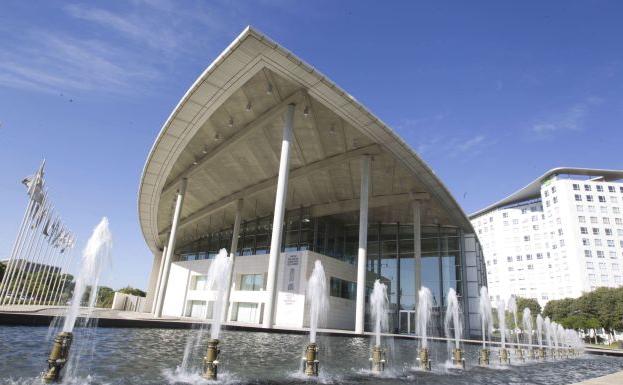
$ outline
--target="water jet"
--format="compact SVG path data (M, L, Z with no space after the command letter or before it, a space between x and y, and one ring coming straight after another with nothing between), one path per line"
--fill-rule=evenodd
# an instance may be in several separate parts
M314 268L307 284L306 295L306 301L310 303L309 313L310 335L310 343L307 345L303 359L303 370L305 375L317 377L319 373L319 362L317 358L318 350L318 346L316 342L316 337L318 325L320 320L325 318L328 308L328 296L325 272L321 262L316 259Z
M431 363L428 345L428 340L427 336L428 332L428 323L431 317L432 309L432 302L433 300L431 291L426 287L422 287L418 293L418 302L416 318L416 333L421 339L420 349L418 353L418 360L420 368L424 370L431 370Z
M487 287L483 285L480 289L479 306L479 312L481 320L482 346L479 355L479 365L484 366L488 366L490 363L490 350L486 347L487 337L490 339L493 332L493 324L492 309Z
M377 279L374 284L373 290L370 297L370 306L374 324L375 344L372 349L370 361L370 370L375 373L379 373L384 371L386 363L385 352L381 345L381 332L388 329L388 310L389 306L388 304L387 289L386 285L382 283Z
M456 291L451 287L448 292L445 318L444 319L444 328L445 336L448 338L447 343L449 353L450 353L453 365L458 368L465 368L465 361L463 357L463 353L460 347L460 341L462 333L462 327L460 315L461 311ZM454 331L454 335L452 336L450 325L452 324ZM454 340L454 347L452 343L452 337Z

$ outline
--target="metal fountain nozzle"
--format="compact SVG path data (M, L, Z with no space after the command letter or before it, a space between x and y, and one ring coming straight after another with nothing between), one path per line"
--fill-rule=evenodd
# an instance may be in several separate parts
M377 373L383 372L385 368L386 363L385 354L385 350L381 346L377 345L372 348L372 355L370 359L370 368L372 372Z
M509 365L510 363L510 357L507 349L505 348L501 348L499 354L499 356L500 364L505 365Z
M524 351L522 348L519 347L515 349L515 353L517 357L521 362L525 362L525 358Z
M538 348L538 354L537 356L539 360L545 360L547 356L547 352L546 348L542 347L540 348Z
M203 360L203 372L202 377L208 380L216 380L218 372L218 354L220 353L220 349L218 348L219 340L217 339L209 339L206 354Z
M308 376L312 376L317 377L319 372L319 362L317 359L318 347L316 343L311 343L307 345L305 352L305 356L303 358L303 369L304 373Z
M419 361L419 365L421 369L430 371L431 369L431 361L429 357L429 349L427 348L422 348L419 350L419 354L417 360Z
M464 369L465 369L465 360L463 357L463 353L461 349L459 348L454 348L452 351L452 361L454 366L456 367L460 367Z
M48 368L46 372L44 372L42 378L47 383L60 381L61 377L61 372L64 366L66 365L73 337L72 332L60 332L55 338L53 344L48 360Z
M486 348L482 348L480 349L479 360L479 365L482 366L488 366L490 363L490 350Z

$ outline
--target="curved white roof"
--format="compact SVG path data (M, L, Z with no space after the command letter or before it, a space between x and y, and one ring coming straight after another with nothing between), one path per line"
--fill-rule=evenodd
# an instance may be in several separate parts
M231 204L240 198L247 198L243 215L251 218L272 208L279 150L283 111L288 103L296 103L294 152L291 163L289 208L309 203L318 215L353 210L358 196L358 170L356 160L363 154L373 155L372 184L371 208L392 202L405 203L415 198L427 200L425 220L458 226L469 232L473 231L468 218L443 184L425 163L396 133L353 98L316 70L256 30L248 26L199 77L182 98L163 126L148 156L141 179L138 196L138 210L141 229L148 245L155 252L161 248L166 238L175 190L182 178L189 178L189 185L180 224L187 236L230 223L232 217ZM397 209L381 215L403 215L405 210Z
M498 208L536 198L540 198L540 192L541 184L546 180L555 175L573 175L595 177L600 177L606 180L616 180L623 179L623 170L594 169L584 168L562 167L558 167L550 170L534 180L524 187L499 201L480 210L469 215L469 217L473 218Z

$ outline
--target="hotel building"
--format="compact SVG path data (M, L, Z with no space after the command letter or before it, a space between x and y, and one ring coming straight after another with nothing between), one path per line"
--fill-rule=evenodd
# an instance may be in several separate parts
M598 287L615 287L623 285L623 171L574 168L557 168L549 171L510 196L469 216L482 245L485 259L489 292L492 297L507 299L511 294L537 299L542 306L550 300L579 296Z
M367 294L377 278L388 286L392 331L413 333L417 289L424 285L432 290L438 316L443 310L448 290L454 287L463 303L465 328L469 334L478 334L478 289L486 280L480 248L470 221L437 176L395 132L321 73L256 30L247 27L197 79L169 116L151 149L141 178L138 202L140 224L145 239L154 256L145 307L157 316L211 318L214 292L206 289L206 277L211 261L222 247L233 253L234 265L226 322L270 328L307 326L305 287L315 261L320 260L325 268L330 294L330 310L324 327L362 332L367 328Z

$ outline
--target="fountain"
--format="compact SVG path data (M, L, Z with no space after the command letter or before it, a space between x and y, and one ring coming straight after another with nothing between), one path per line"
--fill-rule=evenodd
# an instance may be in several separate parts
M518 310L515 296L511 295L507 304L507 308L509 312L513 315L513 332L515 335L516 343L515 354L519 359L519 360L523 362L525 361L523 349L520 347L519 332L519 327L517 314Z
M543 346L543 325L544 321L541 315L542 314L538 314L536 318L537 330L538 349L536 357L541 360L545 360L545 349Z
M551 322L549 326L550 326L550 334L553 342L552 343L552 352L551 356L554 358L560 358L560 357L558 349L558 332L557 334L558 324L555 322Z
M427 330L431 315L432 309L432 294L427 287L422 287L418 293L418 302L416 316L416 333L420 338L420 348L417 359L419 363L420 368L426 370L431 370L431 363L428 345Z
M306 346L305 354L302 360L303 371L308 376L312 376L317 377L319 373L319 362L317 358L318 350L318 346L316 342L316 336L319 321L326 316L328 309L328 299L327 286L325 274L322 264L319 260L316 260L312 273L308 281L306 293L306 300L310 305L309 309L310 343Z
M554 358L556 357L553 357L552 345L551 326L551 321L549 317L545 317L543 325L546 339L545 340L547 348L545 349L549 350L549 356ZM546 351L544 349L543 358L545 359L548 355Z
M479 311L481 320L482 340L482 347L479 353L479 365L486 366L490 364L490 349L486 347L487 336L490 342L493 331L493 324L492 309L487 287L483 285L480 290L479 307Z
M508 352L506 348L506 307L505 302L502 298L496 302L497 304L498 326L500 334L500 339L501 345L499 354L499 358L500 364L505 365L510 365L510 358Z
M374 284L373 290L370 299L371 314L373 319L374 325L375 344L372 349L372 354L370 360L371 372L378 373L384 371L386 363L385 352L381 345L381 332L387 331L389 322L388 317L388 311L389 307L387 293L387 287L377 279Z
M84 250L80 270L76 280L72 299L66 314L62 330L54 339L53 345L48 360L48 369L43 374L43 381L48 382L58 382L61 378L61 372L68 361L69 353L73 339L73 330L80 311L81 302L86 290L91 287L87 307L87 318L95 306L97 291L100 275L105 265L110 263L110 256L112 245L112 239L108 225L108 220L105 216L95 228Z
M210 327L210 339L208 340L206 356L203 359L203 372L202 376L206 379L211 380L217 379L218 371L218 355L221 351L218 347L222 321L222 312L224 309L224 304L231 266L231 258L229 258L227 251L223 247L215 258L211 263L207 274L206 289L215 292L215 299L213 303L213 310L212 319Z
M526 336L525 341L529 345L528 351L529 357L534 360L535 356L535 351L531 348L533 344L533 326L531 310L527 307L523 309L522 317L523 331Z
M461 312L460 305L455 290L451 287L448 292L447 300L446 313L444 319L444 330L446 338L448 338L448 351L452 358L452 364L456 367L465 368L465 360L463 357L463 353L460 347L460 341L462 334L462 327L460 314ZM451 323L454 331L454 336L451 335L450 325ZM454 339L454 346L452 343L451 339Z

